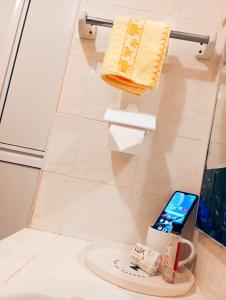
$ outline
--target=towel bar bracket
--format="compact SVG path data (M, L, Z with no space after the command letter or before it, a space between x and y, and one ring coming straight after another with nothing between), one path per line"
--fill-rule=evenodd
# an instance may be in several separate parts
M94 25L87 22L87 12L84 11L80 16L78 26L79 34L80 38L84 39L88 39L93 40L96 38L97 30L97 26Z
M183 32L177 31L172 30L170 34L170 38L189 41L191 42L195 42L200 44L196 57L200 59L210 59L213 55L215 51L215 50L217 35L216 33L211 34L208 36L202 35ZM109 27L110 29L113 25L113 21L111 20L93 17L87 15L87 12L83 12L79 20L79 32L80 38L91 39L95 39L97 31L97 26Z

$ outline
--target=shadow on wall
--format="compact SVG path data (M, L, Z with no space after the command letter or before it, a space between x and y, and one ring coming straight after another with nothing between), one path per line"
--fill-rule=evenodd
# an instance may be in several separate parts
M140 180L140 185L134 189L152 194L152 189L163 197L163 205L174 191L176 189L180 190L181 188L177 183L177 177L173 179L176 181L172 183L172 176L168 165L173 163L171 155L178 135L178 131L183 115L184 107L188 97L186 86L186 81L191 79L201 81L213 82L216 76L218 66L217 62L218 58L217 55L212 61L200 61L204 68L196 68L194 63L189 67L185 66L184 62L185 58L170 54L170 50L163 67L158 89L145 99L140 101L139 97L129 95L126 93L122 92L120 103L120 109L127 109L132 106L137 108L138 111L155 114L157 121L157 128L155 132L145 136L143 147L141 153L137 159L137 169L133 184L134 187L135 182ZM95 67L94 61L101 64L103 61L104 53L96 51L95 40L87 40L81 39L80 41L87 60L91 68ZM117 175L127 165L130 160L134 158L127 154L122 153L112 152L111 157L113 174ZM160 211L159 206L155 209L148 209L145 196L140 198L134 219L141 220L140 216L144 214L144 206L149 215L146 217L153 221ZM137 228L141 235L144 231L144 224L138 223ZM178 178L183 170L183 165L176 167L179 171ZM183 41L179 41L182 48L186 49L188 44L185 45ZM120 156L122 162L119 167L117 163L118 159L113 159ZM195 218L195 212L190 225L194 228ZM165 139L163 135L170 132L170 138ZM177 54L175 45L172 52ZM173 120L170 111L174 111ZM149 206L153 206L153 201L150 201ZM142 167L142 171L138 169L140 164ZM190 237L192 231L188 230ZM192 153L190 153L190 159L192 159ZM200 187L202 181L200 177ZM179 100L175 103L174 99ZM193 62L197 61L194 58ZM195 94L190 96L196 96Z

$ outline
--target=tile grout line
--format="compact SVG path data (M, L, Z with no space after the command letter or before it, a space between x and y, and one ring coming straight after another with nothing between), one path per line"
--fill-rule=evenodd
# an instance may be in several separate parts
M50 242L37 252L33 255L22 265L16 270L7 278L2 282L1 281L1 286L5 285L7 283L12 279L16 277L25 267L33 261L35 260L35 258L39 256L43 252L58 238L58 234L53 234L56 235Z
M91 118L92 117L86 117L74 114L62 112L63 111L58 111L57 114L64 115L66 118L66 116L74 118L78 118L80 121L85 120L97 122L105 124L107 124L107 122L103 120ZM199 138L195 138L189 137L183 135L167 134L163 133L162 135L164 136L175 137L183 138L189 140L193 140L202 142L206 142L208 140L204 138L203 139ZM160 128L158 131L158 129L152 132L154 133L152 134L157 133L162 133Z
M146 10L133 7L127 6L123 6L118 4L110 3L103 1L99 1L97 0L97 4L104 4L105 6L109 6L121 8L126 9L143 12L146 13L155 14L161 16L171 17L176 18L180 20L186 20L190 21L190 20L202 22L204 23L208 23L221 24L221 21L211 20L206 20L201 18L183 17L182 15L182 17L176 14L166 13L161 13L160 11L152 10ZM89 5L88 1L87 3L83 4L83 6L85 6ZM222 16L223 18L223 14L222 12Z
M136 161L135 172L134 170L134 175L131 186L130 200L132 199L133 193L133 192L137 190L134 188L136 180L139 162L140 162L140 158L141 154L140 156L139 154ZM152 96L153 96L152 92L149 92L149 95L148 100L146 104L146 109L151 106ZM141 147L140 152L140 155L141 153L144 146L145 138L146 133L144 136L143 143L140 147Z
M63 173L58 173L53 171L45 170L44 171L45 173L52 174L65 177L76 180L79 179L79 180L91 182L99 184L105 184L109 186L113 186L121 188L128 190L132 189L130 187L120 186L122 185L117 185L109 183L106 183L102 181L98 181L90 179L88 179L76 176L61 174Z
M144 190L132 187L127 187L104 182L98 181L93 180L80 177L77 176L65 175L61 173L51 172L53 171L44 170L44 173L61 176L64 177L72 179L77 180L85 181L98 184L110 186L122 189L129 191L134 191L143 193L148 194L153 194ZM163 195L164 195L164 193L160 194Z

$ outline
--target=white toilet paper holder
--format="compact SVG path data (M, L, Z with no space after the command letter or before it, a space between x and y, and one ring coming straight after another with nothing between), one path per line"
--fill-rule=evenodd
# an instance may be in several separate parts
M137 112L133 112L114 109L108 108L104 116L104 120L109 123L109 145L112 151L122 152L133 155L139 153L146 133L151 130L155 130L156 126L156 120L155 116L148 114Z
M105 121L111 124L122 125L136 128L145 130L147 131L156 129L156 119L154 115L147 114L138 112L133 112L120 110L116 109L108 108L106 112L105 111L104 119Z

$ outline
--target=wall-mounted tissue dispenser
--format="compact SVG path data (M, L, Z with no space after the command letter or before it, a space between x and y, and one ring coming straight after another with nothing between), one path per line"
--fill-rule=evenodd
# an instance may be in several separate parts
M110 129L109 127L110 135L111 145L112 150L126 153L131 154L135 154L139 153L140 148L143 143L144 136L147 131L151 130L155 130L156 126L156 121L155 116L147 114L136 112L132 112L119 110L108 108L104 116L104 120L110 123Z
M104 116L104 120L110 123L118 124L128 126L134 127L147 130L155 130L156 126L156 120L155 116L148 114L137 112L124 111L115 109L108 108Z

